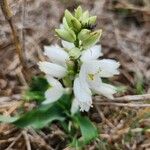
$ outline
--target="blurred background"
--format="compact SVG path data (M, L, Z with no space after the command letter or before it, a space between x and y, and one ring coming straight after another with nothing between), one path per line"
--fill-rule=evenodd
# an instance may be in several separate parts
M43 51L43 46L61 42L55 36L54 29L59 27L65 9L72 11L80 4L84 10L89 10L92 15L98 16L96 29L102 28L103 32L100 42L99 42L102 46L102 51L104 54L104 58L111 58L115 59L121 63L120 71L121 75L115 78L115 80L111 79L114 84L121 88L118 96L138 94L150 93L150 0L8 0L10 8L11 8L13 15L12 19L23 48L23 54L26 66L30 70L28 74L32 77L40 73L37 66L37 62L40 60L44 60ZM10 27L1 10L0 11L0 97L8 97L16 94L20 94L27 84L23 74L21 70L21 66L18 57L16 53L14 44L12 39L12 35ZM120 118L116 121L118 125L121 119L124 124L128 124L129 118L128 113L134 116L139 111L135 110L129 110L117 108L112 108L115 112L119 111ZM142 142L142 145L147 140L149 140L149 136L140 135L141 141L135 139L131 142L129 147L137 148L139 143ZM110 115L110 111L107 106L103 112L109 118L114 119L116 114L113 116ZM90 117L100 123L97 113L94 111ZM110 128L104 123L104 132L110 132ZM126 112L126 121L122 119L123 112ZM142 147L139 149L143 149L146 147Z

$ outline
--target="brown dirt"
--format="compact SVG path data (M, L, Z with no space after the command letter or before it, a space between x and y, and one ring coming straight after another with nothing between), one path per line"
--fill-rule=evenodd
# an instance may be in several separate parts
M80 4L84 9L88 9L91 13L98 16L97 28L103 28L103 34L100 42L102 45L104 56L106 58L113 58L117 60L121 63L120 71L121 75L111 80L115 85L126 87L126 91L115 96L120 96L146 93L150 93L150 42L149 38L150 34L150 2L147 0L126 0L122 1L116 0L80 0L76 1L70 0L44 0L40 1L32 0L8 0L13 13L13 22L17 30L24 52L24 58L27 66L30 72L31 77L40 73L37 67L37 62L45 59L42 53L43 45L59 42L54 35L54 29L59 26L65 9L73 10L77 6ZM145 118L145 114L150 112L150 108L134 108L110 106L101 106L95 104L95 108L90 111L89 115L101 131L101 138L88 145L85 149L92 150L98 149L101 150L114 150L119 149L128 150L146 150L150 149L150 134L149 130L150 118ZM0 106L0 114L13 115L20 104L20 95L27 85L23 75L18 57L15 51L15 47L12 38L12 34L10 28L0 9ZM25 150L36 149L44 150L57 149L66 149L66 140L64 132L55 124L48 128L39 131L35 131L32 129L21 130L11 125L4 124L0 124L0 150ZM137 126L133 126L134 122L138 118ZM144 132L140 130L144 128Z

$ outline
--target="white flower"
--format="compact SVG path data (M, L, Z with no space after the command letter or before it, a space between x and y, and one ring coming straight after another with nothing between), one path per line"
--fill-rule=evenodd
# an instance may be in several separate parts
M45 46L44 49L44 54L49 58L50 62L46 61L40 62L38 63L40 70L44 72L46 75L47 81L49 82L50 86L50 88L45 92L45 96L46 100L42 103L44 104L51 103L56 101L63 95L64 91L64 89L61 83L56 79L55 78L61 79L62 78L67 74L67 67L66 63L69 59L69 57L68 53L63 50L62 48L57 45L54 45L50 46Z
M50 85L50 86L46 92L45 91L45 96L46 100L42 103L45 104L52 103L56 101L63 95L64 91L64 89L61 84L57 79L55 79L52 77L48 75L46 77L48 82Z
M68 53L63 50L62 48L57 45L53 45L51 46L45 46L44 49L44 54L49 58L51 62L43 61L44 62L39 62L39 66L40 70L47 74L51 75L53 77L59 78L63 78L66 74L67 72L66 63L69 59L69 57Z
M73 86L75 98L77 100L80 107L81 112L82 111L86 110L84 111L88 111L92 103L92 94L90 90L89 91L89 92L85 90L84 86L83 85L85 84L80 84L83 82L78 78L76 78L74 82L74 88ZM87 88L89 88L88 86Z
M66 72L66 68L56 64L45 61L41 62L38 63L40 64L38 64L41 71L42 71L47 74L51 75L52 77L61 78L65 76Z
M94 46L93 46L90 48L86 50L85 50L82 52L80 60L83 62L90 61L91 60L95 60L101 56L103 55L101 51L101 45L96 45Z
M66 52L60 47L56 44L57 45L45 46L44 47L44 55L45 55L49 58L51 62L61 65L65 66L67 60L69 60L69 56L67 52Z
M109 98L113 98L113 94L117 93L116 92L116 88L114 86L104 83L101 81L101 77L111 77L114 75L120 74L119 73L119 71L117 70L119 66L119 63L113 60L109 59L95 60L91 60L90 58L90 61L87 61L83 63L80 70L79 77L75 79L74 84L74 91L75 97L79 104L81 112L82 111L88 111L90 107L91 105L92 107L92 93L97 94L101 94ZM93 56L92 54L91 56Z
M101 46L100 45L96 45L84 51L81 54L81 55L80 59L82 63L79 74L80 75L76 78L75 78L73 87L75 98L73 101L71 111L73 115L79 108L79 106L81 111L88 111L92 105L92 94L101 94L109 98L113 98L113 94L117 93L116 92L116 88L113 86L102 82L101 78L103 77L107 78L119 74L118 67L119 67L119 63L115 61L110 59L106 59L98 60L99 57L102 56L101 50ZM69 54L60 47L57 45L51 46L45 46L44 49L44 54L49 58L50 62L47 61L39 62L39 67L46 75L48 81L51 87L45 92L45 94L46 100L42 103L44 104L51 103L56 101L63 95L64 91L64 89L62 85L56 78L60 79L64 77L67 73L67 61L69 61ZM62 44L65 49L70 49L75 46L68 42L62 41Z

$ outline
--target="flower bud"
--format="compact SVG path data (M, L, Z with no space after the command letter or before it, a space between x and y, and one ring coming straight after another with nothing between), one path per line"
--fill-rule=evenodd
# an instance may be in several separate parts
M87 29L83 29L83 31L82 29L78 35L79 40L84 40L90 36L90 33L91 31Z
M81 27L81 23L74 17L75 18L71 19L71 25L75 32L76 30L77 32L80 31Z
M80 31L81 27L81 24L79 20L78 22L78 19L73 16L67 9L65 12L65 16L64 23L66 24L67 21L67 23L71 29L72 28L74 31L78 31L76 32ZM65 20L66 20L66 21L65 21Z
M96 44L98 41L101 35L102 31L103 30L100 30L90 33L90 36L87 38L83 40L82 41L82 45L84 49L86 49Z
M97 16L91 16L93 17L89 17L88 22L89 25L94 25L96 22Z
M74 31L73 31L70 29L65 30L67 29L55 29L55 31L59 37L66 41L71 42L73 43L76 39L76 35L75 35Z
M81 6L78 6L77 10L76 8L75 11L75 16L77 19L81 19L80 18L82 15L82 10Z
M66 10L65 12L65 16L67 23L69 26L70 28L72 25L71 20L74 18L72 14L71 15L70 11Z
M79 50L76 46L75 48L74 48L69 51L69 55L75 59L79 58L79 57L81 54L80 48Z
M73 70L74 68L74 64L75 66L74 61L70 60L69 60L67 61L66 62L68 70Z
M80 20L84 26L88 21L89 15L89 12L87 11L85 11L80 18Z
M63 17L63 26L65 29L69 29L69 27L65 17Z

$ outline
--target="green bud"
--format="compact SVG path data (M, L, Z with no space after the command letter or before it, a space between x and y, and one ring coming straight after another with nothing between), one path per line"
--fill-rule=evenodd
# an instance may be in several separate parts
M90 35L90 33L91 31L87 29L82 29L78 35L78 39L80 40L84 40L88 38Z
M63 25L65 29L69 29L69 27L65 17L63 17Z
M74 31L73 31L70 29L55 29L55 31L59 37L66 41L71 42L73 43L76 39L76 35L75 35Z
M68 10L65 11L65 19L64 20L65 21L64 23L66 24L66 22L67 22L68 25L69 25L70 28L72 28L74 31L77 31L77 32L80 31L81 28L81 24L80 21L78 21L78 19L74 17ZM66 19L66 21L65 20Z
M75 67L74 61L70 60L66 62L67 66L67 68L68 72L72 74L72 76L75 72L74 71L74 65Z
M84 49L86 49L96 44L98 41L101 35L102 31L103 30L100 30L90 33L90 36L84 40L82 40L82 45Z
M71 11L65 10L65 16L67 23L71 28L72 25L71 20L74 18L72 14L69 12Z
M91 16L93 17L89 17L88 22L89 25L92 25L96 23L97 16Z
M80 32L81 27L81 23L74 17L71 21L72 26L74 30L78 32L79 30Z
M88 21L89 17L89 12L87 11L85 11L80 18L80 20L84 26Z
M79 50L76 46L75 48L74 48L69 51L69 55L75 59L79 58L79 57L81 54L80 48Z
M72 81L73 79L71 75L68 75L66 76L62 79L63 83L66 87L72 87L73 85L72 86Z
M85 11L82 16L82 19L88 19L89 17L89 11Z
M77 10L76 8L75 11L75 16L78 20L82 15L82 10L81 6L78 6Z

